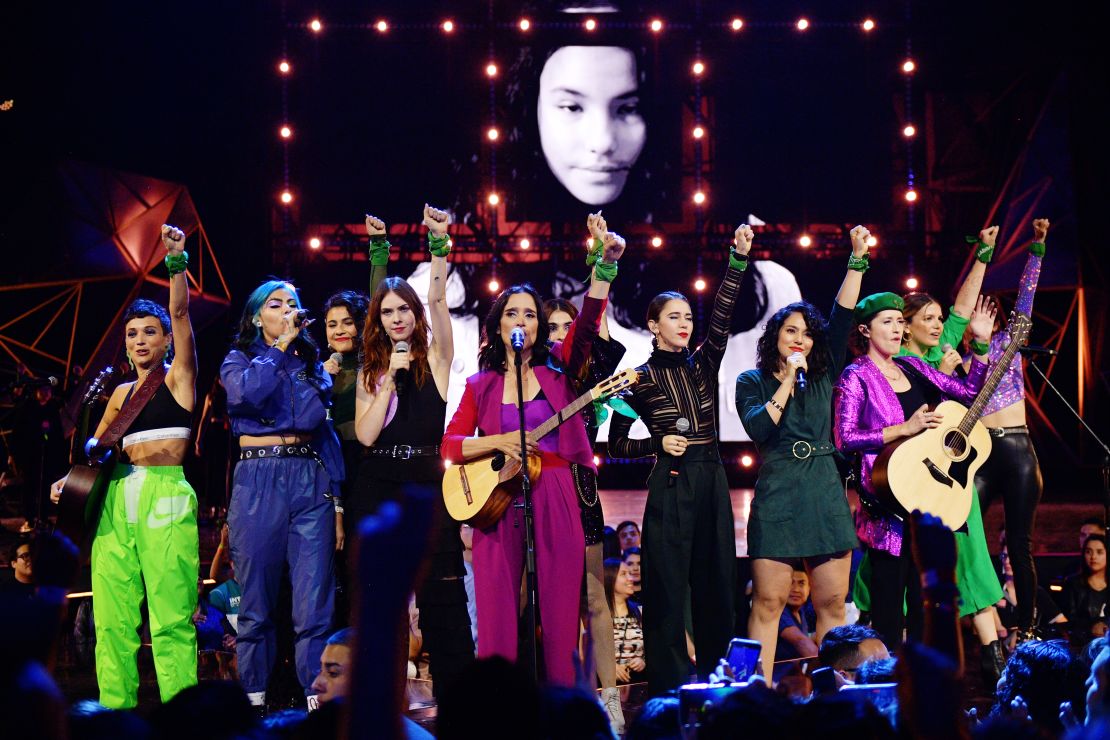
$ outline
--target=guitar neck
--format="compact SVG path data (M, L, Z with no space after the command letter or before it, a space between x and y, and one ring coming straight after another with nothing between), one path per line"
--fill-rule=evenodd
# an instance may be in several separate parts
M1009 343L1003 353L993 365L990 374L965 415L959 426L960 431L968 435L981 415L983 410L1005 375L1024 340L1017 332L1013 332Z
M533 439L537 441L545 437L564 422L573 417L580 411L594 400L596 391L592 389L582 395L530 432Z

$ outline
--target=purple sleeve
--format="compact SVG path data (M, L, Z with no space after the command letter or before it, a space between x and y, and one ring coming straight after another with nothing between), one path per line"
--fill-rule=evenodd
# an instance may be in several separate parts
M1015 310L1026 315L1031 315L1033 302L1039 279L1043 257L1030 253L1027 258L1026 264L1021 277L1018 295L1015 305Z
M223 363L220 371L221 379L227 393L227 409L233 415L245 411L253 411L262 408L266 401L280 386L279 371L287 355L278 348L269 348L262 354L250 359L242 351L236 350L228 354Z
M884 446L883 437L883 427L865 429L862 425L864 412L867 402L866 391L858 374L850 367L842 375L834 389L834 439L836 446L841 452L850 453L880 449Z

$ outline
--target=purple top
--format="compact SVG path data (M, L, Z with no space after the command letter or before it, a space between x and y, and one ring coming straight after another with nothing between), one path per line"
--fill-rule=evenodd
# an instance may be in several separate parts
M860 453L860 485L863 493L873 494L871 472L876 458L883 448L883 428L904 423L905 416L897 395L878 367L865 354L846 367L834 389L834 438L837 449L848 454ZM899 363L911 365L947 397L965 404L970 404L986 379L987 365L973 359L967 379L946 375L933 368L920 358L909 356L898 358ZM901 554L902 522L894 517L876 515L861 506L856 514L857 535L865 545L897 556Z
M1020 352L1014 356L997 389L991 397L983 410L983 416L991 414L1024 400L1024 375ZM1015 311L1031 316L1033 301L1041 270L1042 258L1030 252L1020 281ZM990 342L989 358L993 364L999 359L1010 341L1008 329L994 334Z
M530 430L534 429L542 424L555 413L551 405L544 396L525 402L524 407L526 428ZM519 430L519 414L516 405L502 403L501 408L501 429L502 433ZM538 442L538 447L542 452L557 453L560 427L558 427L555 432L546 436Z

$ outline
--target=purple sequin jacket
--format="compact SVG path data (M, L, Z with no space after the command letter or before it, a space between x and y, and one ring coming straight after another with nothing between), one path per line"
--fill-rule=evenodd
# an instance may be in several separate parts
M878 367L866 355L847 365L834 389L834 442L840 451L849 455L859 453L861 457L860 485L864 494L873 494L871 472L876 458L883 448L883 428L904 423L905 417L896 394ZM937 387L945 397L969 405L986 380L987 366L974 358L967 379L943 374L917 357L900 357L897 362L910 364ZM856 513L856 533L865 545L897 556L901 554L902 522L891 516L882 516L861 506Z
M1024 400L1025 396L1023 367L1021 354L1017 354L1013 359L997 389L988 402L983 411L983 416L987 416ZM1031 316L1033 301L1037 286L1041 269L1042 257L1029 253L1019 286L1018 296L1015 305L1015 311ZM992 363L998 361L1011 341L1010 332L1006 329L993 335L990 346L989 358Z

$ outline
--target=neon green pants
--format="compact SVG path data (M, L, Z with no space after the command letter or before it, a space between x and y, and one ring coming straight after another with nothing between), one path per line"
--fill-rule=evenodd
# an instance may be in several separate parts
M97 639L95 657L101 704L114 709L136 707L139 682L136 654L140 645L141 605L146 595L155 668L161 698L164 703L185 688L197 684L197 639L192 617L196 607L199 560L197 520L197 499L180 466L132 466L120 464L115 468L91 550L94 623Z

